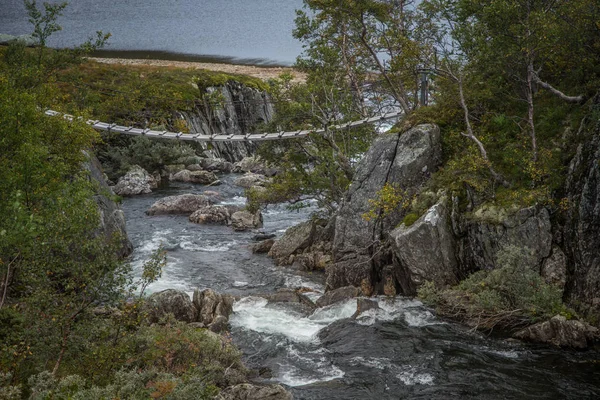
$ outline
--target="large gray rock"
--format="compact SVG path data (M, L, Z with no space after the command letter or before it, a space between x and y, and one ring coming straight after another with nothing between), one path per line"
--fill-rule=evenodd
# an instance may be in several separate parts
M197 322L200 322L207 326L211 331L218 332L224 330L227 326L228 319L233 310L234 299L231 295L219 294L210 289L206 289L202 291L196 290L193 295L193 304L197 311Z
M147 313L147 317L150 323L154 323L158 322L168 314L172 314L177 320L190 323L195 321L197 313L193 303L185 292L172 289L167 289L153 294L146 299L145 306L145 310Z
M135 165L134 164L124 176L119 179L117 184L113 187L113 191L120 196L131 196L151 193L152 189L158 188L158 184L154 177L145 170L139 166Z
M291 289L280 289L280 290L272 294L264 296L270 303L296 303L301 305L307 307L312 310L312 309L316 308L315 304L305 295L297 290Z
M217 176L213 172L205 171L190 171L186 169L176 173L172 176L171 180L175 181L202 184L212 184L218 181Z
M597 328L593 327L586 323L575 320L566 320L564 316L557 315L549 320L528 327L516 333L514 337L523 340L541 343L551 344L555 346L580 349L584 349L593 344L599 337L599 332Z
M362 216L370 211L373 206L370 202L387 183L407 192L409 196L418 192L423 184L441 163L441 144L439 127L429 124L419 125L401 133L383 135L377 139L359 163L353 180L335 219L333 246L334 264L327 266L327 288L331 289L348 285L359 286L366 295L383 291L382 270L389 263L382 248L388 232L398 225L404 215L401 209L385 216L367 220Z
M263 227L263 219L262 214L258 210L255 214L245 210L234 212L231 216L231 225L235 231L245 231L253 229Z
M230 216L229 211L226 206L214 205L201 208L193 213L189 216L189 220L194 223L201 224L220 224L227 225L230 221Z
M542 207L532 207L511 211L490 206L481 208L474 213L474 217L467 222L466 231L466 240L464 256L466 264L474 270L497 268L496 262L498 253L512 246L526 248L531 251L535 266L539 267L546 258L550 255L552 247L552 235L550 217L547 209Z
M596 118L586 118L586 123L582 125L581 137L576 138L581 142L574 157L570 163L566 187L568 202L568 208L563 232L564 242L563 249L567 259L568 274L569 278L566 285L566 296L581 312L592 315L596 318L600 318L600 170L598 162L600 158L600 121ZM596 96L593 102L591 113L600 113L600 96Z
M440 129L434 125L428 124L417 126L401 134L386 134L375 141L358 165L354 178L336 218L334 245L335 259L341 258L342 254L348 252L366 253L374 241L381 239L382 233L399 222L400 216L392 215L384 220L365 220L362 216L372 208L371 200L388 182L403 189L416 189L429 178L430 174L436 170L441 161Z
M567 261L564 253L559 246L553 246L551 255L543 263L540 273L542 277L548 284L552 284L564 290L566 282L567 266Z
M245 383L226 388L225 390L221 391L216 400L292 400L293 396L280 385L261 386L256 384Z
M95 186L95 192L94 199L98 207L100 222L98 233L104 235L107 240L112 240L115 235L119 237L120 245L118 251L120 257L126 257L133 252L133 246L128 238L126 230L125 217L123 212L113 198L114 194L107 183L99 161L94 155L88 153L88 161L84 164L84 168L89 171L89 177Z
M256 254L259 254L268 253L274 245L275 241L274 239L267 239L257 243L252 246L252 252Z
M210 201L206 196L191 194L182 194L184 195L170 196L166 197L159 200L152 205L150 209L145 212L148 215L181 214L190 215L199 209L210 205Z
M232 173L234 166L232 163L220 158L204 158L201 165L204 170L209 171L214 171L226 173Z
M287 229L283 236L275 242L268 255L275 259L276 264L285 265L291 264L290 260L290 256L301 250L305 249L311 245L314 239L316 231L315 224L311 221L306 221Z
M249 189L254 186L259 186L264 184L266 180L265 176L253 173L247 173L240 177L235 179L233 183L238 186Z
M345 301L349 299L355 298L362 295L361 289L353 286L346 286L348 287L343 287L329 291L319 298L315 303L317 307L325 307L341 301Z
M457 260L455 256L456 246L445 201L441 201L432 207L422 216L410 226L402 225L389 234L398 265L394 274L404 294L414 295L418 287L427 281L433 281L437 287L441 287L457 283Z

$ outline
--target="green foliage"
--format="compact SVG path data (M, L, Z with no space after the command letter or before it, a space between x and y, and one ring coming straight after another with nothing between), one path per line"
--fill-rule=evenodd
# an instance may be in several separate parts
M412 198L408 195L407 191L394 184L386 183L381 190L378 191L373 199L369 199L370 210L361 216L367 221L371 221L378 218L383 218L397 211L406 209L410 206Z
M408 227L414 224L420 217L421 216L415 213L408 213L404 218L402 222L406 227Z
M454 312L461 315L463 319L474 321L480 318L483 327L490 328L498 323L507 326L525 321L532 322L549 318L557 314L572 315L571 311L562 303L562 290L556 286L546 283L535 269L535 261L529 249L510 246L498 253L496 262L497 268L490 270L484 270L474 273L454 287L449 289L436 288L433 283L424 284L419 290L418 294L421 299L428 304L439 307L442 312Z

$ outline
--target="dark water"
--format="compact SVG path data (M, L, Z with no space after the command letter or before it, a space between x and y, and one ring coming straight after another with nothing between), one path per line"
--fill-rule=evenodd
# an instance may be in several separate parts
M99 30L112 34L107 50L119 50L118 56L128 57L128 51L136 51L129 56L138 58L155 57L181 59L231 59L256 63L291 64L301 50L301 45L291 37L294 26L295 10L302 7L302 0L70 0L63 17L58 20L63 29L52 37L49 45L56 47L70 47L79 44ZM17 35L31 33L31 26L28 22L22 0L0 0L0 33Z
M600 356L596 353L559 351L546 347L517 345L486 337L455 324L441 321L419 302L411 299L378 299L381 310L367 312L354 321L348 319L356 309L355 301L337 304L308 315L287 305L267 305L265 300L252 294L270 292L279 288L307 286L322 292L322 275L298 274L291 269L276 267L266 256L253 256L247 246L252 240L253 233L235 233L226 227L194 225L181 216L146 217L144 211L157 199L170 194L201 193L205 189L198 185L180 185L148 195L124 200L129 233L135 245L134 264L138 270L143 259L162 242L169 250L169 262L162 279L150 289L176 288L191 292L196 287L207 287L241 296L230 319L234 341L244 351L246 363L252 367L269 367L273 373L271 381L288 385L297 399L600 399ZM302 213L290 212L280 205L265 213L265 231L280 234L288 227L307 218L310 209ZM241 189L230 186L230 177L224 177L226 184L209 190L221 191L225 203L244 203Z

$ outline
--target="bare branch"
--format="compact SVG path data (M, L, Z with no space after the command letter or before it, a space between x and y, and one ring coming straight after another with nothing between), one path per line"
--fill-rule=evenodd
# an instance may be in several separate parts
M535 71L533 74L533 78L536 83L545 89L546 89L563 100L570 103L584 103L585 99L584 95L573 96L569 96L565 94L548 83L541 80Z

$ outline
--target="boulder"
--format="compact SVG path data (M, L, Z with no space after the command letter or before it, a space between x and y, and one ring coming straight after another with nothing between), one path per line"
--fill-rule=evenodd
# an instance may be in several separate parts
M535 266L539 268L545 259L550 256L552 245L552 232L549 212L546 208L534 206L515 210L509 210L488 206L484 206L474 212L472 217L466 224L466 233L464 246L465 250L464 254L465 264L469 265L472 270L491 269L496 268L496 261L498 253L505 250L510 246L530 249Z
M215 203L221 201L222 199L222 197L220 193L215 191L207 190L206 190L202 192L202 195L207 196L211 202Z
M362 295L361 289L353 286L346 286L326 292L323 296L318 299L315 303L317 307L325 307L341 301L345 301L352 298L355 298Z
M196 290L193 295L193 304L197 311L197 322L201 322L214 332L218 332L225 329L227 326L229 316L233 310L234 299L231 295L219 294L210 289L206 289L202 291Z
M205 196L192 194L182 194L184 195L170 196L161 199L154 203L146 213L148 215L180 214L189 215L199 209L210 205L209 199Z
M254 235L252 239L252 240L257 241L263 241L268 239L272 239L276 237L276 235L275 234L259 233L255 235Z
M418 287L427 281L433 281L438 288L457 283L457 260L454 253L456 246L445 201L440 201L410 226L402 225L391 232L390 237L392 246L398 265L393 274L396 278L404 294L415 295Z
M259 228L263 226L263 219L262 215L259 210L254 214L249 211L243 210L235 212L231 215L231 225L235 231L246 231L252 229Z
M357 165L356 172L351 184L335 217L333 231L333 263L326 268L327 288L332 289L350 285L360 287L366 295L383 292L382 269L390 264L391 260L387 251L383 251L388 233L398 225L404 216L404 210L400 208L381 217L366 220L363 216L371 210L373 206L371 201L386 184L391 184L411 195L419 192L422 186L442 162L440 132L436 125L422 124L400 133L380 135Z
M124 176L119 179L117 183L113 188L114 193L120 196L131 196L150 193L154 189L158 187L158 183L155 178L142 168L134 164Z
M281 289L274 294L266 295L265 297L269 303L297 303L312 309L316 308L315 304L306 296L298 291L293 289Z
M275 242L276 241L272 239L268 239L257 243L252 246L252 252L256 254L259 254L268 253L272 247Z
M535 324L516 333L514 337L521 340L549 344L560 347L580 349L584 349L593 344L599 337L599 330L586 323L575 320L568 320L563 316L557 315L547 321Z
M263 175L252 173L249 172L240 177L236 178L233 183L234 185L242 187L248 189L255 186L259 186L263 185L266 181L266 177Z
M171 180L175 181L184 182L194 183L207 185L208 184L213 184L218 181L217 177L213 172L205 171L190 171L186 169L178 172L172 176Z
M322 251L309 251L298 255L293 258L293 265L297 267L300 270L304 271L325 270L332 260L331 254L327 254Z
M199 171L203 170L202 166L198 164L192 164L187 166L186 165L186 169L193 172L194 171Z
M157 323L168 314L172 314L177 320L190 323L196 321L196 308L186 293L182 291L172 289L168 289L163 291L155 293L148 297L145 302L145 309L147 313L147 317L150 323Z
M233 164L223 159L219 158L206 158L202 160L202 169L209 171L214 171L226 173L231 173L234 168Z
M225 206L215 205L210 205L212 206L203 207L199 209L193 213L189 216L189 220L194 223L201 224L220 224L225 225L230 222L230 215L228 210Z
M246 173L250 172L253 173L264 174L266 168L265 164L263 160L256 156L246 157L239 161L234 164L233 172L238 173Z
M243 383L225 389L220 392L216 399L219 400L292 400L293 396L280 385L272 385L264 386L248 383Z
M382 135L374 142L357 166L355 175L336 217L334 243L334 250L336 261L348 252L364 254L373 242L381 239L382 233L390 230L400 222L402 215L390 215L382 220L374 219L367 221L362 216L372 208L371 199L388 183L409 191L415 192L422 183L426 181L441 163L441 144L439 127L431 124L424 124L412 128L406 132Z
M380 308L377 301L372 300L364 298L358 298L357 301L357 309L356 311L351 318L351 319L355 319L363 313L369 310L375 310L380 309Z
M287 229L283 236L275 242L268 255L275 259L276 264L285 265L291 264L290 260L290 256L301 250L305 249L311 245L314 239L316 231L315 224L311 221L307 221Z

